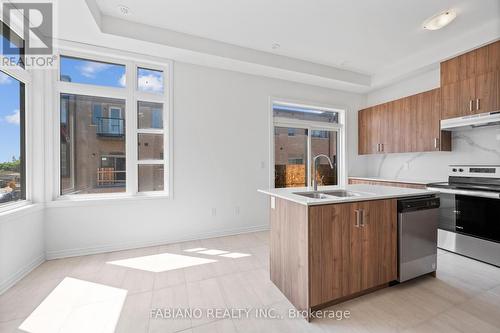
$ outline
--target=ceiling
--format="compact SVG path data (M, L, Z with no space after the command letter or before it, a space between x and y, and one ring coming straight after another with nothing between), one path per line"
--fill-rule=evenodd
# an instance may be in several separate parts
M283 56L372 76L385 74L399 64L398 71L413 66L425 57L426 63L419 66L442 60L444 49L449 48L451 52L464 51L478 46L486 41L477 39L477 45L463 45L476 43L470 33L488 25L496 30L496 38L500 38L500 0L379 0L375 1L357 0L164 0L85 0L93 3L103 17L113 17L154 27L277 55ZM458 13L457 19L442 30L430 31L422 29L423 20L450 7ZM130 15L121 15L117 5L126 5L130 10ZM272 48L273 44L279 44L279 48ZM446 54L449 58L455 54ZM452 40L456 46L451 47Z

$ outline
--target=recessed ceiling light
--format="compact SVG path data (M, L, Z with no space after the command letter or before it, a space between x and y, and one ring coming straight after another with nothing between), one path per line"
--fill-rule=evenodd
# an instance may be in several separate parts
M120 14L124 15L125 16L126 16L130 15L131 11L130 13L130 8L124 5L118 5L117 7Z
M278 43L274 43L271 45L272 49L276 49L280 48L280 44Z
M455 11L451 10L450 10L443 12L431 17L431 18L427 19L423 24L424 29L431 30L436 30L440 29L444 27L450 23L455 19L457 15Z

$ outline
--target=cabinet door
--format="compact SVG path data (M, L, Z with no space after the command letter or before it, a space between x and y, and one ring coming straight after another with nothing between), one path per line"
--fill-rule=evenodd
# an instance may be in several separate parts
M470 115L474 113L475 106L476 92L476 77L472 77L459 82L458 109L458 114L463 115Z
M452 84L472 78L475 76L477 60L476 50L464 54L448 60L441 63L440 70L441 86Z
M475 78L471 78L441 87L441 98L442 104L441 119L445 119L465 116L473 114L475 95Z
M380 149L382 153L391 153L399 151L397 145L399 135L401 134L398 126L395 126L397 119L393 116L395 115L394 108L394 102L389 102L383 104L379 106L380 128L379 133Z
M480 113L498 111L500 107L499 103L500 89L499 83L500 71L493 71L477 76L476 79L476 98L474 102L474 113Z
M474 78L476 76L477 64L477 50L473 50L458 57L458 61L459 67L458 66L459 74L459 81L463 81Z
M380 145L381 141L381 125L383 108L380 104L376 106L372 107L370 122L370 128L369 130L370 136L369 136L371 152L372 154L381 153L381 149Z
M359 111L358 116L358 154L371 154L378 153L378 145L380 142L379 138L380 126L380 111L378 106L375 106Z
M359 111L358 114L358 154L362 155L365 154L370 154L369 139L369 135L368 135L370 116L371 108L367 108Z
M440 76L441 86L443 86L455 83L459 81L459 61L458 57L456 57L440 63Z
M500 40L496 42L489 45L488 46L488 71L500 71Z
M318 305L344 296L349 294L349 290L350 278L349 274L351 237L351 229L350 224L352 220L352 204L336 204L332 205L314 206L309 209L309 237L310 296L311 306ZM359 244L357 240L352 240L354 241Z
M458 98L460 87L460 82L457 81L453 83L441 86L441 119L446 119L463 116L468 113L462 113L458 106L459 100L459 96Z
M362 210L362 214L361 233L361 289L363 290L381 285L397 279L397 215L396 200L378 200L359 203L358 208Z
M416 95L415 107L416 119L416 151L422 152L440 150L440 131L440 89L435 89L433 90Z
M475 77L489 72L494 72L500 70L500 41L490 44L475 50L476 56L476 62Z
M405 98L394 101L394 108L393 115L398 123L393 124L399 128L399 136L394 138L395 146L394 152L410 152L415 151L416 147L415 140L415 129L416 115L411 109L411 98Z

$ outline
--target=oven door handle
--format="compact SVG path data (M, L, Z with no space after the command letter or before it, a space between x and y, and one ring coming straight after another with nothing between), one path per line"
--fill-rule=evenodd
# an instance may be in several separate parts
M457 189L449 189L434 187L431 186L426 189L431 190L443 193L454 194L469 196L478 197L482 197L496 199L500 199L500 195L499 193L480 191L459 190Z

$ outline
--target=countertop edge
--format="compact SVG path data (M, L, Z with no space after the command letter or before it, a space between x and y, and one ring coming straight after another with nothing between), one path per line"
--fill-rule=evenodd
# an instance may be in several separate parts
M398 179L394 179L379 177L374 177L352 176L348 176L348 179L355 179L371 181L387 182L398 183L413 184L422 185L426 185L434 183L444 182L447 180L436 181L438 180L410 180Z
M424 192L414 193L376 195L368 197L351 197L342 199L314 201L315 202L308 202L302 201L286 195L279 194L264 190L259 189L258 192L285 200L297 203L302 205L309 206L325 205L334 204L339 204L352 202L371 201L386 199L390 199L410 197L416 197L426 195L439 194L439 191L429 190L420 190Z

